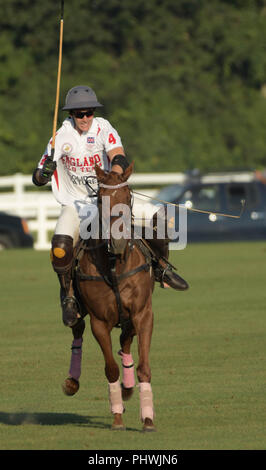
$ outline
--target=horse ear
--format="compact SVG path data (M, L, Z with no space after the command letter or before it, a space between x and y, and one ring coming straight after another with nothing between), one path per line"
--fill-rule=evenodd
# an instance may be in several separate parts
M123 179L123 181L127 181L129 177L130 177L133 171L134 163L133 161L127 168L122 175Z
M103 180L106 175L105 171L101 169L98 165L95 164L95 169L96 175L98 180Z

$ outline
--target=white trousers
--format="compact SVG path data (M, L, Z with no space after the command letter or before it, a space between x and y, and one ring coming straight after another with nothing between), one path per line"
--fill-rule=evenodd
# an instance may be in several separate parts
M72 237L74 241L73 244L77 242L79 235L80 219L76 209L71 206L62 206L61 212L57 222L55 230L55 234L68 235Z
M86 223L88 213L89 214L93 214L93 217L98 214L97 209L96 203L92 203L80 201L75 202L76 207L72 206L62 206L61 212L56 224L55 233L57 235L70 235L73 239L73 245L75 245L80 235L82 236L82 233L80 233L80 222L85 220ZM87 233L83 234L83 238L87 238ZM91 218L87 219L91 222Z

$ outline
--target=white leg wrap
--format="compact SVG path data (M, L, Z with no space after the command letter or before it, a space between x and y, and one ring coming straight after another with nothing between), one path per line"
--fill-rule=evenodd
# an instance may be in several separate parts
M149 418L152 420L154 419L153 400L153 396L152 391L151 384L147 382L143 382L139 383L140 400L140 404L141 420L144 422L145 418Z
M116 382L112 383L108 383L109 391L109 399L111 411L114 414L118 413L121 414L123 413L124 409L122 398L122 395L120 382L119 378Z

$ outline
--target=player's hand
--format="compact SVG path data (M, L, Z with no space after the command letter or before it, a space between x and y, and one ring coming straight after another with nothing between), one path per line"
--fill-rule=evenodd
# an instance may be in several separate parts
M52 158L48 156L45 161L40 173L41 177L47 180L47 182L50 181L53 174L56 169L56 162L51 159Z

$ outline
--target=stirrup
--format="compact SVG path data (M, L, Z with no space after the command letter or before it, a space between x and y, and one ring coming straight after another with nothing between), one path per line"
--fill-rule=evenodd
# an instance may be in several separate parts
M171 268L168 267L164 269L162 277L162 283L164 282L174 289L177 290L181 290L183 291L188 289L189 287L188 283L180 276L171 269Z
M161 265L159 259L154 269L155 276L155 280L159 282L160 282L160 287L165 288L164 283L168 284L171 287L176 290L187 290L189 287L188 283L180 276L176 273L173 271L173 267L170 263L166 262L165 263L165 267Z
M168 268L167 266L160 274L161 274L160 276L159 283L160 281L160 286L161 288L165 288L164 283L165 285L164 277Z

